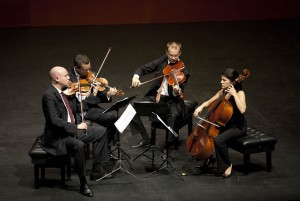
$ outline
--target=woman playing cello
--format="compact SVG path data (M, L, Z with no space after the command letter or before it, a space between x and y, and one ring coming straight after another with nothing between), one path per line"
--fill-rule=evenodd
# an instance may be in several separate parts
M233 113L230 119L226 125L220 129L218 136L214 140L215 151L217 162L217 176L222 174L224 178L231 176L232 170L232 164L229 157L227 143L231 139L236 138L245 135L246 133L247 126L244 114L246 110L246 101L245 94L243 90L240 82L236 82L235 86L233 83L239 76L238 72L231 68L227 68L221 75L221 89L211 98L198 107L194 112L194 116L199 116L203 109L210 107L213 102L217 100L221 97L223 93L228 93L225 97L231 104L233 108Z

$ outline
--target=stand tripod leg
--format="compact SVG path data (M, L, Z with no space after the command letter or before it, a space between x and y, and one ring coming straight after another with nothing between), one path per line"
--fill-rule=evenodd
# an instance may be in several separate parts
M170 161L169 158L168 148L164 149L166 150L165 154L163 156L163 160L164 160L162 164L160 165L158 169L150 173L143 177L145 178L155 173L164 169L170 169L171 171L172 172L177 175L180 179L184 181L184 179L180 176L181 175L177 173L175 168L172 166ZM163 165L166 163L166 164L164 167Z
M114 173L120 170L122 170L128 174L142 181L143 181L143 180L131 173L130 173L124 164L122 160L122 157L121 152L124 153L124 152L121 147L119 142L117 147L118 153L118 160L115 166L111 172L105 175L97 180L95 181L97 182ZM132 170L132 167L128 160L127 162L130 164Z
M160 156L155 158L155 153L154 155L155 150L157 150L161 152L162 154L163 152L163 151L154 145L151 145L150 147L143 151L143 152L133 159L133 161L134 161L140 157L141 155L142 157L142 155L151 160L151 170L154 170L154 161L158 158L160 158ZM151 153L152 151L151 155L152 157L149 156L145 154L145 153L149 151L151 148Z
M140 154L133 159L133 161L134 161L143 155L148 158L150 159L152 159L148 156L144 154L149 151L151 148L151 146L145 150Z
M187 171L191 164L194 159L192 156L191 158L186 161L186 165L187 164L185 168L183 170L181 174L181 176L188 176L188 175Z

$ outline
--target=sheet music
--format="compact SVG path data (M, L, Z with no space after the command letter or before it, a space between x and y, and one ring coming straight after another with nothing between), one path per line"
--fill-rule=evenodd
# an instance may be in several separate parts
M130 104L129 104L121 116L115 123L116 128L117 128L120 133L124 133L123 132L126 128L133 118L135 116L136 112L132 105Z

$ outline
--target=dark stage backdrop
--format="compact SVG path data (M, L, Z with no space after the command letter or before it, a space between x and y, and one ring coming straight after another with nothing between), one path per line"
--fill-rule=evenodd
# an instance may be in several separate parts
M294 19L300 17L300 1L296 0L228 0L127 0L87 0L83 1L79 0L0 0L0 28L9 27L27 27L48 26L83 25L131 24L160 23L187 22L214 21L252 20L280 19Z

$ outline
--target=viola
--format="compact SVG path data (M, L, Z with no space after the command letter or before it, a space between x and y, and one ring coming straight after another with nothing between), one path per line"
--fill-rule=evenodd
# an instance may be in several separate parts
M189 136L186 143L186 151L194 157L198 159L203 160L207 159L212 153L214 149L214 140L217 136L219 132L221 126L225 126L230 119L233 113L233 108L230 102L225 98L228 92L224 92L221 97L212 103L208 109L208 111L204 117L198 118L202 120L198 122L196 127ZM250 73L249 69L245 69L242 75L238 75L240 76L231 84L233 85L249 77Z
M184 63L181 61L179 61L174 64L169 64L164 68L163 73L166 76L168 76L168 83L169 85L174 87L176 85L179 87L179 84L181 84L187 79L182 71L183 67L184 69ZM181 89L179 88L179 94L181 99L183 99L183 95Z
M63 91L65 95L72 95L76 93L77 92L86 93L90 91L93 86L97 87L98 91L103 91L108 88L108 89L111 88L108 84L108 83L107 79L103 78L95 78L94 74L92 72L88 71L86 78L78 80L80 81L75 83L71 82L70 81L69 85L66 90ZM124 94L123 90L117 90L117 91L116 95L123 96ZM80 89L79 91L79 87L80 85Z
M96 86L99 91L105 91L103 90L108 89L112 88L112 87L108 85L108 80L104 78L95 78L94 72L88 71L87 77L84 79L80 79L79 81L81 85L85 85L90 84L90 87L92 84ZM117 95L123 96L124 94L123 90L117 90Z
M89 92L92 86L93 85L97 87L99 91L103 91L107 88L110 88L110 86L108 86L108 83L106 79L104 78L97 78L95 84L90 83L90 82L85 79L83 79L79 80L79 84L77 81L76 83L70 82L67 88L68 89L63 90L63 92L64 94L69 96L74 94L77 92L85 93ZM117 90L117 91L116 95L123 96L124 94L125 93L121 90ZM80 89L79 91L79 87L80 85Z

